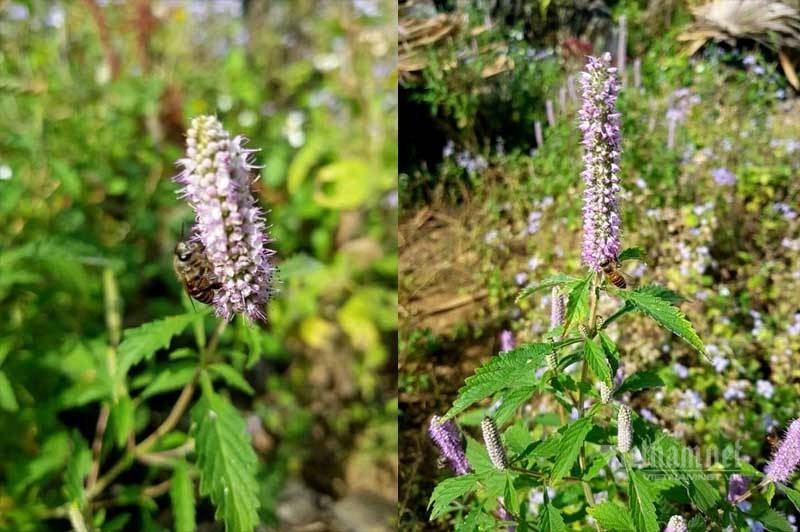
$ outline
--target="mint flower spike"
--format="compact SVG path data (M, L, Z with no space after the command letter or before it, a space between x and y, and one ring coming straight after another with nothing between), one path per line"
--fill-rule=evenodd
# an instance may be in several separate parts
M616 109L616 99L620 87L616 77L616 69L611 66L611 55L605 52L600 58L590 57L582 74L582 106L579 112L579 126L583 134L584 162L583 178L585 182L583 214L583 239L582 260L592 271L599 272L603 264L616 260L620 251L620 221L618 199L620 188L619 168L621 135L620 116Z
M769 481L785 483L797 468L800 463L800 419L795 419L790 425L785 436L771 460L765 468L766 477Z
M273 291L272 282L275 268L270 259L274 252L265 246L270 242L264 223L264 216L251 192L256 167L250 160L251 154L257 150L243 148L245 137L237 136L232 139L216 117L206 115L194 118L187 132L186 157L177 161L184 169L174 180L183 186L178 195L186 199L196 213L195 231L205 250L221 288L216 292L213 302L217 316L229 321L235 314L243 314L249 321L266 320L264 308Z
M730 476L729 481L727 497L727 500L732 503L736 502L738 498L742 496L747 492L749 484L749 479L741 474L735 473Z
M617 427L618 433L617 448L620 452L625 453L631 451L632 440L631 409L626 405L620 405L618 413Z
M562 325L565 311L564 298L557 287L553 287L551 293L551 304L550 327L552 329Z
M688 532L688 528L686 523L683 517L679 515L673 515L670 519L664 531L665 532Z
M503 470L508 468L508 462L505 450L500 437L496 423L491 417L484 417L481 423L481 428L484 441L491 462L497 470Z
M440 417L434 415L431 419L429 426L429 434L432 440L440 450L442 457L448 464L456 475L464 475L470 472L471 468L463 447L461 434L452 420L442 421Z

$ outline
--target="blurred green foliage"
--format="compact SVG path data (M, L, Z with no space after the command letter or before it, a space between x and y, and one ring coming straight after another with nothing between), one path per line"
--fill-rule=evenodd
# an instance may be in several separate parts
M104 436L101 472L116 460L130 438L142 438L164 419L192 367L190 361L211 333L212 318L205 317L172 341L170 355L162 352L133 368L122 386L134 402L127 406L107 393L108 351L118 344L123 331L151 320L192 311L171 269L173 247L192 218L187 205L176 198L173 177L188 119L200 113L215 113L233 134L245 134L264 168L255 191L266 212L279 268L278 293L269 306L269 323L251 328L237 320L221 335L216 387L244 412L260 457L261 520L275 524L275 501L287 476L316 471L315 489L337 497L348 491L342 481L352 456L371 452L369 467L395 460L396 370L396 79L393 66L392 7L388 2L317 2L312 0L263 2L218 1L61 2L0 0L0 201L0 425L13 428L0 434L0 530L63 530L65 521L46 520L49 510L78 495L101 404L112 405L111 426ZM168 496L144 489L170 478L170 472L135 463L109 501L91 516L101 530L171 528ZM178 445L189 427L187 415L170 441ZM213 520L209 506L198 506L198 522Z

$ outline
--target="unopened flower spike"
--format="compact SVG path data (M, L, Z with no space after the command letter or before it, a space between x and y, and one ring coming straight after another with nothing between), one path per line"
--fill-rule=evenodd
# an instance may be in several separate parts
M439 416L432 416L429 427L429 434L432 440L439 449L442 457L457 475L463 475L469 473L471 469L469 462L466 456L461 434L453 421L451 420L442 421Z
M564 317L564 298L557 287L553 287L551 294L551 307L550 328L553 329L561 325L562 325Z
M494 419L490 417L484 417L481 423L481 428L483 437L489 457L492 463L497 469L502 470L507 469L508 465L507 457Z
M250 188L254 180L253 170L257 168L249 158L256 150L242 148L245 140L241 135L231 138L218 119L212 116L198 116L192 120L187 136L186 156L177 162L184 169L175 179L182 187L178 195L187 200L196 213L195 229L221 286L215 294L213 302L217 315L228 321L236 314L242 314L250 320L266 320L265 307L272 292L272 280L275 269L270 257L274 252L266 247L269 241L262 211L257 205Z
M611 57L608 52L597 58L590 56L581 78L582 90L582 106L579 113L581 131L583 135L584 169L582 176L585 182L583 214L583 239L582 260L594 272L600 271L604 264L617 260L620 250L620 221L618 199L620 188L619 168L621 135L620 116L616 109L616 101L619 88L615 68L611 67Z
M797 468L800 463L800 419L796 419L790 425L785 436L765 470L766 476L769 481L785 483Z
M599 391L602 404L608 404L611 400L612 396L612 392L609 386L604 382L600 380L599 385Z
M685 521L683 517L679 515L673 515L670 519L664 531L665 532L689 532Z
M631 409L626 405L620 405L618 414L617 427L618 432L617 449L621 452L625 453L630 451L632 444Z

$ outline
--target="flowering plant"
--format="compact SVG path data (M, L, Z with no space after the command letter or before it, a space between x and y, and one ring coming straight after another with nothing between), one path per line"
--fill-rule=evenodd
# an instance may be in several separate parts
M542 290L552 290L551 328L541 342L523 344L495 356L467 379L447 414L431 419L430 434L456 475L438 484L430 499L431 520L455 511L459 530L493 530L502 525L510 530L564 530L588 523L597 530L630 531L745 529L758 523L771 530L792 530L785 516L769 508L778 489L800 509L800 493L786 485L800 462L800 421L794 421L763 472L735 454L726 453L709 463L702 463L688 447L635 411L636 394L665 385L653 369L625 375L620 361L625 352L608 327L633 313L643 314L708 359L706 347L677 305L683 299L673 291L653 283L632 287L620 271L622 263L646 260L641 248L622 249L619 211L621 134L616 99L619 87L609 54L588 60L582 79L583 104L579 115L584 151L583 261L589 271L581 277L555 274L525 287L517 298L529 297ZM465 426L480 424L484 445L467 433L459 435L456 418ZM599 314L600 302L617 301L616 310L605 318ZM534 415L527 405L533 398L546 410ZM488 407L477 404L492 397ZM580 367L577 376L570 369Z

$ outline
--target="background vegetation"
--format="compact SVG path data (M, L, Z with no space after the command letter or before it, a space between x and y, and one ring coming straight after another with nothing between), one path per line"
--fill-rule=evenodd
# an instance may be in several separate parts
M436 480L450 474L435 469L436 453L425 432L430 415L446 412L465 377L499 350L502 334L519 342L537 339L549 328L549 296L514 302L521 287L556 271L579 273L581 166L576 107L568 79L581 67L587 46L596 54L608 49L616 56L620 16L626 16L628 32L626 82L619 101L622 117L623 247L641 246L648 251L647 265L627 270L637 284L662 283L687 298L681 305L710 350L711 363L642 319L613 330L626 372L655 368L666 385L656 393L633 393L629 401L637 412L702 452L738 441L744 458L760 470L771 453L770 440L797 415L800 315L794 295L800 286L799 206L800 104L773 51L747 39L708 44L692 56L678 38L692 20L687 2L531 3L516 13L480 8L444 11L465 21L459 31L423 52L429 57L426 69L406 72L401 81L401 154L400 293L401 527L406 530L429 530L427 502ZM522 426L531 434L547 433L554 405L538 402L521 409ZM404 129L406 108L415 108L426 129L424 144L413 142L415 134ZM462 415L459 421L471 436L481 439L476 426L491 401ZM500 56L510 58L514 66L487 77L485 66L497 63ZM569 523L569 495L554 500ZM535 514L544 497L531 497L528 511ZM542 144L536 142L534 122L543 124ZM778 505L792 520L795 509L785 501ZM552 101L554 121L548 125L547 100ZM680 507L659 508L666 516L682 511ZM613 306L608 300L599 313L607 316ZM572 527L584 526L586 521L574 515ZM440 528L450 528L453 522L443 519Z
M0 265L0 463L0 530L64 530L68 524L55 508L81 498L100 468L101 476L136 442L164 421L187 378L186 369L213 332L210 314L192 319L193 326L151 349L147 360L133 366L121 389L109 385L116 346L135 336L131 328L165 316L194 314L171 269L172 251L191 215L172 181L189 118L214 112L231 132L248 136L263 169L256 193L267 214L280 271L277 295L269 305L269 323L250 328L237 319L222 332L213 361L214 389L240 409L258 457L259 521L282 531L317 523L336 528L388 527L396 496L396 101L393 50L394 7L388 2L250 1L84 1L0 0ZM101 496L82 507L89 526L102 530L159 530L177 527L170 502L192 500L169 483L176 463L146 464L136 461ZM155 450L186 444L191 422L186 414ZM211 502L197 497L197 524L214 522ZM90 450L102 412L110 407L108 430L99 432L100 450ZM190 478L189 493L197 491L194 466L174 478Z

